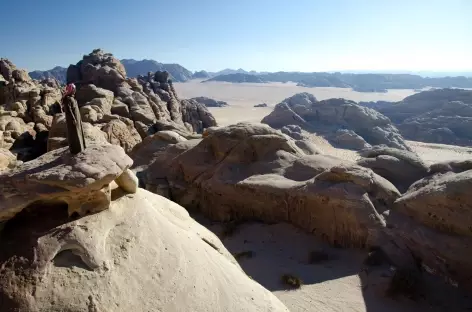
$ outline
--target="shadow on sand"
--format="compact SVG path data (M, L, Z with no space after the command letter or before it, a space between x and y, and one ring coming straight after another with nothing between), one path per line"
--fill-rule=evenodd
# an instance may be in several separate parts
M334 248L288 224L278 224L268 225L260 223L245 223L232 228L229 235L225 224L210 222L200 215L193 215L195 219L214 233L221 239L225 246L238 260L246 274L279 297L291 311L365 311L369 312L426 311L472 311L472 301L458 290L431 276L425 276L425 282L419 296L414 300L399 296L392 298L385 294L393 273L388 264L373 267L363 264L368 254L364 251ZM281 281L284 274L292 275L302 280L302 287L298 289L290 288ZM313 259L313 251L318 256ZM241 254L246 256L238 258Z

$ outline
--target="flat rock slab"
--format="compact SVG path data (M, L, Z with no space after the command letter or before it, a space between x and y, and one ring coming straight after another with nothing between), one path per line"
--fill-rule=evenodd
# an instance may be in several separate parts
M71 155L67 147L49 152L34 160L23 164L13 170L0 175L0 221L5 221L11 218L30 204L38 201L51 202L66 202L69 206L69 214L76 212L80 215L89 212L99 211L108 208L110 200L110 193L109 184L118 177L132 165L132 161L120 146L108 145L92 145L82 152L76 155Z

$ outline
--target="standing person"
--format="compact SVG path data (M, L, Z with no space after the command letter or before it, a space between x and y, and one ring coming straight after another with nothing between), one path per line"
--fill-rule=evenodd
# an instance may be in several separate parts
M86 148L81 119L81 117L77 102L74 97L76 90L75 84L68 84L66 87L64 96L62 100L62 107L65 113L67 129L67 136L69 147L69 149L72 154L78 154Z

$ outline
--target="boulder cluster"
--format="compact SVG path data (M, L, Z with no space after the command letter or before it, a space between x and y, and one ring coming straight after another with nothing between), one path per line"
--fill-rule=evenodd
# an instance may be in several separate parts
M333 145L344 148L359 150L374 145L384 144L391 147L406 150L410 149L396 127L391 123L390 119L375 110L359 105L355 102L343 99L331 99L319 101L311 94L307 93L300 93L284 100L275 106L274 110L270 114L263 118L261 122L278 129L288 125L297 125L309 132L313 132L323 136L330 141Z
M203 139L187 139L172 133L156 133L134 147L131 157L140 161L147 157L148 162L136 161L132 170L137 173L142 187L169 198L190 210L200 211L212 219L220 221L249 220L261 220L265 222L288 222L318 236L336 246L382 249L393 264L417 271L418 261L429 270L467 288L472 288L469 277L472 273L471 255L467 251L472 242L468 211L472 209L469 192L472 182L472 166L470 161L440 163L428 166L413 152L381 145L365 149L360 153L363 157L355 163L317 152L309 153L298 147L297 140L264 124L241 123L221 128L208 128ZM286 129L296 133L296 126Z
M401 101L396 103L384 102L365 102L360 104L375 108L380 112L391 119L398 128L404 137L410 140L433 143L437 143L467 146L472 146L472 91L459 89L439 89L421 92L408 97Z
M149 73L147 77L127 78L124 66L111 54L98 49L85 56L75 65L70 65L67 71L67 83L76 83L77 89L76 98L80 108L86 139L92 142L108 142L120 145L128 152L145 137L155 132L157 122L179 130L189 135L196 133L202 133L205 128L217 125L216 121L203 104L192 100L179 100L171 81L167 72ZM18 69L8 60L2 59L0 63L0 102L1 106L0 127L0 144L2 148L9 149L21 160L27 161L36 158L45 152L67 145L64 113L61 113L60 103L62 95L61 88L57 81L50 79L39 82L30 78L26 71Z

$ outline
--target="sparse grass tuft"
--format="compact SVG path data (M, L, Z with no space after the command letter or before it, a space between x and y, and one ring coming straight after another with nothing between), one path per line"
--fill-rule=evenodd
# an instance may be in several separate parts
M292 288L296 288L296 289L300 288L303 283L301 279L293 275L289 274L283 274L281 278L283 284Z
M243 259L244 258L252 258L254 256L254 252L252 251L244 251L242 252L236 253L233 255L236 260L239 261Z
M323 250L314 250L316 251L311 251L309 255L309 264L317 264L328 261L333 260L333 257L325 251Z

